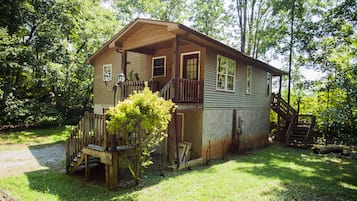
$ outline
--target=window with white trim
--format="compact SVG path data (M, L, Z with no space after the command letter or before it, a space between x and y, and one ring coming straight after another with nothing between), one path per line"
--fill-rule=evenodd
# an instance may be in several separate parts
M166 56L161 56L157 57L153 57L152 62L152 76L155 77L165 77L166 75Z
M251 66L247 66L247 70L246 85L246 94L251 94L252 82L252 68Z
M266 85L267 89L266 87L266 94L268 97L271 93L271 76L272 78L271 73L267 72Z
M112 64L104 64L103 67L103 81L107 82L112 80Z
M236 64L235 60L230 59L221 55L217 55L217 71L216 88L217 90L233 92L235 88L235 74Z

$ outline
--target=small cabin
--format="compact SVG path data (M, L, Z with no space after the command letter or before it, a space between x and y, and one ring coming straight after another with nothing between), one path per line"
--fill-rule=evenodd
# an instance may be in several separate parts
M270 113L272 81L272 77L285 75L287 73L266 63L248 56L235 49L181 24L168 22L144 19L136 19L115 35L86 61L94 67L94 113L104 114L107 109L142 87L147 81L153 91L158 91L161 96L167 99L171 99L177 106L176 117L177 123L171 122L169 129L169 136L166 142L167 159L170 164L175 161L175 147L176 141L189 144L190 160L197 159L207 159L223 157L231 148L243 150L261 146L267 143L270 126ZM120 72L125 75L125 81L119 85L117 93L113 93L112 87L117 83L117 76Z
M307 147L311 138L312 131L315 121L315 117L311 115L301 115L285 101L280 97L281 85L281 77L287 73L264 62L248 56L235 49L181 24L177 23L144 19L136 19L116 34L107 42L92 56L86 62L94 66L94 113L85 113L66 142L66 171L71 173L84 168L87 179L93 162L105 164L106 184L112 188L116 188L118 180L118 172L121 155L125 155L129 148L136 145L121 144L121 140L115 140L121 135L109 135L106 129L106 110L124 100L136 91L142 90L147 83L151 90L158 93L162 98L172 101L177 105L168 129L168 137L158 150L169 166L178 169L203 163L215 158L224 158L228 151L237 152L262 146L267 143L270 130L270 110L274 110L278 115L278 137L288 145ZM272 94L272 79L275 75L280 77L279 94Z

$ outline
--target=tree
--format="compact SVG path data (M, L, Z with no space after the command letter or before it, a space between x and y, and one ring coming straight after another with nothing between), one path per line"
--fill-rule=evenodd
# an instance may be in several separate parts
M190 17L189 20L193 23L192 27L196 30L206 35L219 40L223 40L227 38L224 36L225 28L228 23L228 19L225 11L223 6L223 2L219 0L196 0L191 3Z
M132 21L136 17L143 17L172 22L183 22L186 17L186 1L178 0L115 0L114 3L117 15L119 19L125 19L126 22Z
M236 0L230 5L231 15L231 20L235 30L238 34L239 47L240 51L244 53L253 57L257 58L260 53L265 53L264 48L260 48L266 37L266 34L273 32L265 32L265 31L274 19L272 15L271 3L269 1L261 0Z
M352 0L346 0L341 2L329 5L321 14L310 19L304 21L304 29L300 30L305 34L298 35L300 41L298 44L302 53L299 58L299 62L316 70L324 72L325 76L318 84L319 91L318 95L324 102L325 107L319 107L318 113L320 117L318 122L319 128L323 133L326 138L328 143L332 143L336 141L344 142L349 144L357 142L356 130L357 108L357 85L356 81L357 77L356 61L357 55L356 47L357 41L357 15L355 11L357 9L356 2Z
M110 119L107 123L107 129L112 134L119 134L120 138L124 139L126 145L135 145L134 149L128 151L129 153L126 158L128 167L136 182L138 184L143 172L142 167L146 167L151 164L150 155L168 135L165 132L171 119L171 112L173 111L174 105L171 101L167 101L162 98L158 97L158 93L152 93L148 87L145 87L142 92L136 93L114 107L109 109L108 114Z
M1 78L0 83L0 113L4 118L0 119L0 124L15 124L22 123L37 124L44 119L57 119L54 124L68 120L66 123L72 123L77 122L82 112L91 108L92 82L93 72L91 67L83 62L120 27L115 21L110 9L101 8L100 1L80 0L63 1L47 0L41 1L17 0L2 2L0 8L1 17L0 24L1 28L0 53L1 58L0 65Z

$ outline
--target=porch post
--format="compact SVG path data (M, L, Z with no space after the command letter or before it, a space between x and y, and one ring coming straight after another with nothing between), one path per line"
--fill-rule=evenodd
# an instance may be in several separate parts
M125 76L126 78L127 76L126 72L127 70L127 50L123 50L122 55L121 53L122 57L122 67L123 73Z
M173 63L172 66L175 70L174 78L175 86L174 97L174 102L178 103L179 97L179 56L178 51L179 53L179 39L177 35L176 37L173 41L173 60L172 58ZM175 131L175 135L176 139L175 140L176 149L177 165L177 169L180 165L179 153L178 140L178 128L177 115L177 111L176 109L174 113Z
M279 93L278 91L279 95L281 95L281 91L282 81L282 77L280 74L279 79Z
M173 63L172 66L175 70L174 71L174 86L175 84L174 98L175 102L178 102L179 98L179 75L180 71L179 66L179 38L177 35L176 37L173 41L173 55L172 59Z
M127 70L127 50L123 50L122 54L121 52L122 58L122 71L125 77L126 80L127 77L127 72L126 74ZM121 84L120 87L120 96L119 100L121 101L124 100L125 96L126 92L125 94L126 87L123 87ZM124 81L126 81L125 79Z

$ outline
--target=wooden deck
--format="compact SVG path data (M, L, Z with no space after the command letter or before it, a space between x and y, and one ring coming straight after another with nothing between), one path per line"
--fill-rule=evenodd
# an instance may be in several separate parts
M110 135L106 129L106 115L94 114L86 112L69 137L66 142L66 171L69 173L73 173L79 169L84 169L85 171L86 178L88 178L90 173L90 166L93 165L93 161L105 164L106 184L112 189L116 188L118 181L118 167L120 155L129 154L130 150L135 148L135 143L127 139L121 139L120 134ZM159 91L159 96L160 96L167 100L171 100L176 103L182 104L201 105L203 98L203 82L196 80L180 79L176 80L172 79ZM158 91L157 83L153 81L126 81L120 86L121 94L121 101L128 97L135 92L144 89L146 82L152 91Z
M117 135L111 135L107 132L105 123L106 119L106 115L93 114L86 112L66 142L66 169L67 173L73 173L79 169L84 169L85 171L86 178L89 178L90 171L90 167L93 163L97 163L99 162L105 165L106 185L113 189L117 188L118 180L118 174L119 156L136 147L134 144L123 144L124 141Z

